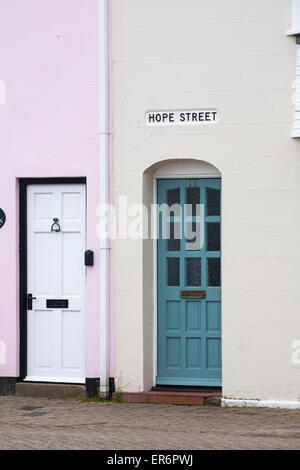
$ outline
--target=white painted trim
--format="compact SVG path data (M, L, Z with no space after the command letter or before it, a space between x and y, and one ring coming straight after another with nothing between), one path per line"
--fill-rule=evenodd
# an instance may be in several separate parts
M300 409L300 401L288 401L266 400L246 400L230 399L222 398L221 402L223 407L242 407L265 408L271 408L292 409Z
M293 126L291 134L292 139L293 138L299 138L300 136L300 70L300 45L296 44L296 71L295 90L294 94L295 104L295 109L293 122Z
M300 0L292 0L291 3L291 27L289 33L292 33L297 34L297 30L298 32L300 28Z
M161 179L178 179L182 178L186 179L191 178L220 178L221 174L219 170L212 165L204 161L200 160L190 159L186 160L182 159L178 159L165 162L162 162L162 165L158 168L154 174L154 177Z
M157 368L157 326L158 314L157 303L158 299L157 290L157 277L158 273L157 268L157 249L158 227L158 214L156 209L155 212L155 225L153 229L153 235L154 237L153 241L154 245L153 250L153 261L154 265L153 270L153 288L154 310L153 333L153 385L156 386ZM181 173L170 173L168 176L160 169L154 173L153 180L153 196L152 200L156 208L157 200L157 184L159 179L176 179L203 178L207 179L212 178L220 178L222 181L222 176L220 172L215 168L210 174L200 173L189 173L185 174ZM187 160L187 166L190 162L190 160ZM172 163L165 162L166 166L167 165ZM197 163L201 164L201 161L196 161ZM202 162L208 165L211 165L206 162ZM221 201L222 204L222 198Z

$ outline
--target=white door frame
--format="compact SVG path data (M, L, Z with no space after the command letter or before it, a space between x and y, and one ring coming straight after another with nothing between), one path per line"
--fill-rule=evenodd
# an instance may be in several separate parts
M27 306L25 300L28 292L27 281L27 272L28 272L27 257L27 187L37 185L59 185L85 185L85 202L84 241L84 247L86 247L87 217L87 206L86 202L87 196L87 186L85 177L75 177L71 178L65 177L61 178L28 178L20 179L20 188L19 192L20 200L19 214L20 218L20 302L20 376L23 381L30 380L27 373L27 363L28 359L27 342L28 335L27 326ZM84 315L83 349L86 355L86 275L85 280L83 297ZM67 378L63 378L60 382L56 381L56 383L85 383L85 378L76 382ZM52 382L52 380L48 380L44 377L40 377L40 381L47 382ZM34 377L35 381L38 381L38 377ZM84 358L84 366L86 366Z

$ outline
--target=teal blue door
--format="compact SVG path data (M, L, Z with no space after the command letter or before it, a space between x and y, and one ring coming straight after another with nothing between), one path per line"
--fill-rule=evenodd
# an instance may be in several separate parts
M157 385L204 386L222 386L221 349L221 179L179 179L177 180L158 180L159 223L158 254L158 343Z

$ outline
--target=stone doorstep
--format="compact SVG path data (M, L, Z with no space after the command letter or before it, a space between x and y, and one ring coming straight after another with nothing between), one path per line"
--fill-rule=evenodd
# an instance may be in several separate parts
M112 398L117 398L126 403L143 403L175 405L216 406L221 406L221 401L222 393L214 392L199 392L155 391L149 392L131 393L127 392L119 393L115 392ZM64 384L40 383L24 382L16 383L16 396L21 397L51 398L56 399L82 399L86 398L86 389L85 385Z
M113 398L117 398L126 403L140 403L163 404L183 405L212 406L221 406L221 401L222 393L212 392L187 392L165 391L150 391L152 392L129 393L130 392L116 393L113 394Z
M41 383L20 382L16 384L16 391L15 395L19 397L32 397L41 398L64 399L82 399L86 398L86 389L85 385L63 384Z

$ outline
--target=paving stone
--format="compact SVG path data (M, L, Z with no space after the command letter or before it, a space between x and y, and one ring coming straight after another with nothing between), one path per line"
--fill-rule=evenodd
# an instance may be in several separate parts
M0 397L0 449L67 449L97 449L102 450L143 449L147 450L244 449L300 449L300 410L246 409L192 406L183 406L123 403L104 403L86 402L79 400L59 400L55 399L14 397ZM19 409L26 406L43 406L43 415L33 417Z

